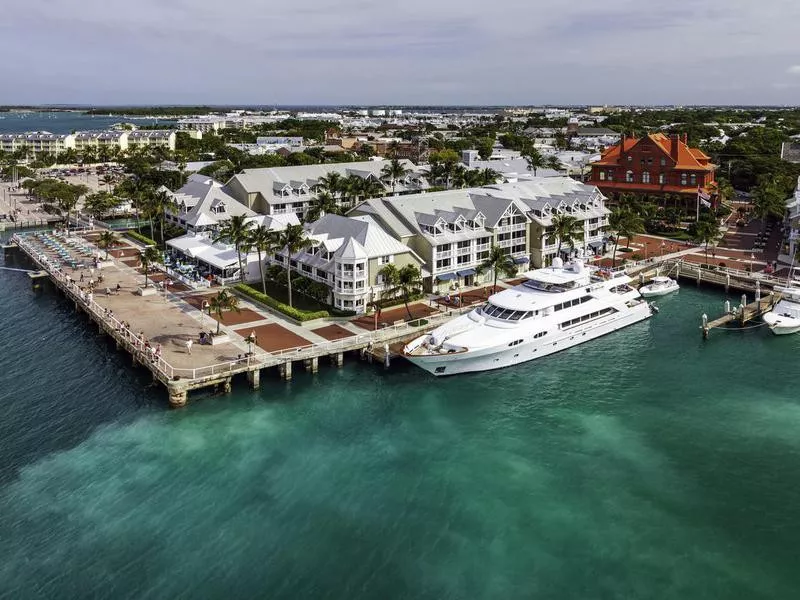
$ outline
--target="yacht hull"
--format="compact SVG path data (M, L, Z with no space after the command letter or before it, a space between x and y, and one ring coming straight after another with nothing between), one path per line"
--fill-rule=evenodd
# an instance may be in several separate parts
M575 327L569 330L560 330L542 338L527 340L519 345L511 347L506 346L478 349L460 353L433 355L421 355L405 354L405 358L417 366L436 376L443 376L491 370L512 366L547 356L603 336L642 321L653 315L647 303L643 302L625 313L617 313L599 321Z
M764 321L768 326L773 334L778 335L788 335L800 332L800 319L784 316L773 312L769 312L762 317Z

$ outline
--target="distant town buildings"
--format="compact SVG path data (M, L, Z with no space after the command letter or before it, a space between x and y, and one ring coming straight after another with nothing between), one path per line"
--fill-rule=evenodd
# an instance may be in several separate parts
M34 159L45 154L57 156L70 149L80 153L88 149L96 151L101 148L116 149L123 151L140 148L162 147L174 152L177 133L173 130L121 130L86 131L69 134L54 134L46 132L15 134L0 134L0 149L4 152L24 152L28 158Z
M590 183L597 186L607 195L628 192L660 195L669 193L696 196L699 191L710 196L714 192L715 167L701 150L689 146L686 136L657 133L640 138L622 136L619 143L606 149L598 160L591 164Z

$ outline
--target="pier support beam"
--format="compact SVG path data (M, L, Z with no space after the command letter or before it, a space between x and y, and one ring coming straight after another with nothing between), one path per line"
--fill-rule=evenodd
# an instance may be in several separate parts
M230 394L232 390L232 380L230 377L225 379L222 383L223 390L225 394Z
M726 273L726 280L725 287L725 291L728 292L730 287L730 274L728 273Z
M279 371L282 378L286 381L290 381L292 378L292 361L287 361L279 366Z
M252 389L256 390L260 388L260 369L255 369L257 370L248 371L247 375L248 381L252 388Z
M342 367L343 365L343 354L342 352L331 355L331 359L333 364L338 367Z
M188 400L188 391L184 389L178 388L169 388L169 402L172 407L177 408L185 406Z
M390 367L390 361L391 361L389 344L388 343L384 343L384 368L387 369Z
M306 359L304 362L306 370L313 374L318 372L319 366L319 361L318 356L310 359Z

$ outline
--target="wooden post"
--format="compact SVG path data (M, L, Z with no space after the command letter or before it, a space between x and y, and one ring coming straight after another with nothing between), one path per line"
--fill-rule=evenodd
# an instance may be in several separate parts
M223 387L224 393L229 394L231 393L232 389L232 381L230 377L226 378L223 382Z
M726 273L726 277L725 290L727 292L729 291L730 283L730 274L728 273Z
M255 369L247 372L247 377L252 389L256 390L260 388L260 369Z
M390 367L390 350L389 345L388 343L384 343L384 368L387 369Z

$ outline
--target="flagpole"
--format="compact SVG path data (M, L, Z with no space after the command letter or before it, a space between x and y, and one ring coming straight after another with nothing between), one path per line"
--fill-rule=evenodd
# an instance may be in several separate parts
M696 216L696 223L699 222L699 218L700 198L700 187L698 187L696 201L697 199Z

